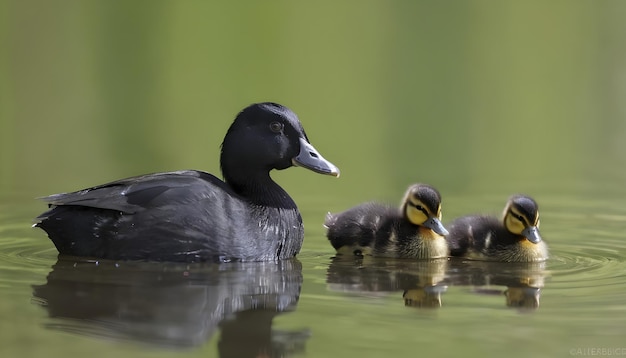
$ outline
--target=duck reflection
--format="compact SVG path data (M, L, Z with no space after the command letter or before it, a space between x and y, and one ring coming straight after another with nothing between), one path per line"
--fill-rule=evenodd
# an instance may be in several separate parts
M198 346L209 340L217 329L221 330L218 349L221 357L284 356L303 351L305 342L309 336L308 329L286 332L272 330L273 317L296 309L302 284L302 266L298 260L285 260L277 262L215 264L196 265L160 263L74 261L60 258L49 273L46 284L32 287L35 302L41 302L54 322L47 324L48 328L95 336L132 340L150 344L184 348Z
M402 298L406 306L421 308L440 308L442 303L441 296L448 288L443 282L445 275L447 263L447 259L419 260L395 259L378 258L369 256L359 256L339 255L333 258L327 272L327 282L329 290L362 295L378 295L393 292L402 292Z
M536 310L539 306L541 289L544 287L545 279L547 272L545 268L545 262L523 263L508 263L473 261L452 259L449 263L449 267L446 280L450 285L459 286L471 286L473 291L478 294L501 295L505 296L505 303L507 307L516 308L523 310ZM497 287L502 286L506 288Z
M449 287L460 286L471 287L471 292L482 295L502 295L505 299L505 306L525 311L535 310L539 307L540 295L546 277L545 262L527 263L509 263L474 261L458 259L439 259L422 261L401 259L387 259L363 256L338 255L332 259L327 274L327 282L329 290L365 296L381 295L396 291L403 292L402 297L405 305L418 308L438 308L442 306L442 295L447 292Z

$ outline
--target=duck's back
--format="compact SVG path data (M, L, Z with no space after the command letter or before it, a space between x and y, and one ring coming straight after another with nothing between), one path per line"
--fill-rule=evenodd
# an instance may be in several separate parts
M504 249L508 246L514 245L519 239L506 230L500 220L492 216L480 215L473 215L460 218L452 222L448 228L449 234L446 238L450 249L451 256L467 256L482 255L487 257L492 256L499 250Z
M216 261L233 260L254 261L278 259L293 257L300 249L303 237L302 221L296 207L278 208L253 204L243 199L218 178L200 171L180 171L147 175L121 180L73 193L57 194L43 199L51 205L51 209L39 216L35 225L45 230L61 254L116 259L134 259L172 261Z
M344 248L359 250L373 247L378 236L385 236L390 233L393 224L391 218L395 218L399 215L398 209L378 203L372 202L370 203L365 203L336 214L328 214L324 225L328 228L327 236L333 247L337 250Z

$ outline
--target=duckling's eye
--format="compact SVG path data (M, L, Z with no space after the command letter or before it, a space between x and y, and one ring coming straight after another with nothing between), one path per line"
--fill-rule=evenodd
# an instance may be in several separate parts
M428 216L428 212L427 211L422 205L418 204L413 204L413 206L414 208Z
M284 126L281 122L273 121L275 122L271 122L269 126L271 131L277 133L283 132L282 131Z

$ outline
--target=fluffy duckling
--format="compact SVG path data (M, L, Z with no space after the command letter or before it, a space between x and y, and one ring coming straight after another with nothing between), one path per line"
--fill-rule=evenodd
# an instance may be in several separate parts
M435 188L425 184L414 184L408 188L405 194L400 209L377 203L366 203L336 214L328 214L325 221L327 236L331 243L338 253L387 257L395 257L425 259L446 257L448 253L447 243L444 237L448 232L441 223L441 196Z
M479 215L461 217L452 222L448 227L450 234L446 237L450 250L451 256L460 256L472 259L507 262L534 262L543 261L548 258L548 247L542 240L539 230L539 218L538 205L532 198L522 195L515 195L510 197L505 207L501 221L495 217Z

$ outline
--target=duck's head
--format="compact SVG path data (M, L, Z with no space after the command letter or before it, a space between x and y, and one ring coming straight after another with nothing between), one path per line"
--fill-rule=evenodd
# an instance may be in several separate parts
M508 231L514 234L522 236L532 243L536 244L542 241L539 230L540 221L538 207L537 203L530 197L523 195L513 195L508 201L503 213L503 217L504 225Z
M222 172L227 182L258 173L267 173L273 169L283 170L294 165L303 167L318 173L339 176L339 169L330 162L324 159L310 143L302 126L296 114L286 107L275 103L265 102L250 105L241 111L229 128L222 144L221 157L221 164Z
M441 221L442 216L441 211L441 196L439 192L431 186L424 184L414 184L408 188L402 202L402 209L403 213L412 224L426 227L438 234L444 236L448 235L448 231L444 227Z

